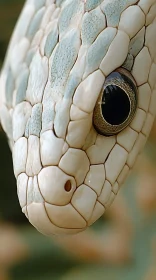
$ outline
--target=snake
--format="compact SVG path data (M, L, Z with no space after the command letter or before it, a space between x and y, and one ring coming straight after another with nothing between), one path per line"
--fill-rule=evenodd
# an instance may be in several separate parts
M7 137L12 154L14 172L17 182L17 193L22 211L34 227L40 232L48 236L63 234L76 234L86 229L101 217L113 202L134 165L146 142L153 124L156 108L156 0L27 0L19 17L8 48L0 76L0 120Z

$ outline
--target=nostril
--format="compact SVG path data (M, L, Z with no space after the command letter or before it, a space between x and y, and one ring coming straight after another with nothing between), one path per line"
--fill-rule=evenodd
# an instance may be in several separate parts
M66 192L70 192L72 188L72 185L70 180L69 180L65 183L64 188Z

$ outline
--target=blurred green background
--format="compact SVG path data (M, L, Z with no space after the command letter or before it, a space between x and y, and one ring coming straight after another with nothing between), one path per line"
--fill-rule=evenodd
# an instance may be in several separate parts
M135 170L120 193L116 203L108 212L104 219L103 216L91 229L84 234L81 234L74 237L50 238L44 237L33 228L22 213L18 201L16 191L16 182L13 174L11 153L8 146L6 137L1 128L0 133L0 153L1 157L0 162L0 280L32 280L48 280L52 279L57 280L92 280L97 278L99 280L117 280L121 279L128 280L156 280L156 221L155 217L156 211L156 178L155 171L156 153L153 140L156 134L154 129L150 140L146 147L145 153L137 164ZM20 0L0 0L0 67L1 67L7 47L9 39L18 16L21 10L24 1Z

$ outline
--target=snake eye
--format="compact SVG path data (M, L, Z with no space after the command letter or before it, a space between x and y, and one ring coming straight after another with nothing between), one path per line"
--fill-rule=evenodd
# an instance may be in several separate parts
M94 109L93 118L93 124L98 133L106 136L110 136L118 133L126 127L131 122L134 117L136 111L137 105L137 87L134 79L130 73L126 69L120 68L110 74L106 79Z

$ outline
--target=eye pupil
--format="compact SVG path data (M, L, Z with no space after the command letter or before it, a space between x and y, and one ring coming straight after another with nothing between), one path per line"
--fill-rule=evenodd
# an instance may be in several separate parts
M103 117L106 121L107 122L112 125L119 125L123 123L128 117L130 112L130 101L125 91L118 86L114 85L108 85L105 89L103 95L101 108Z

